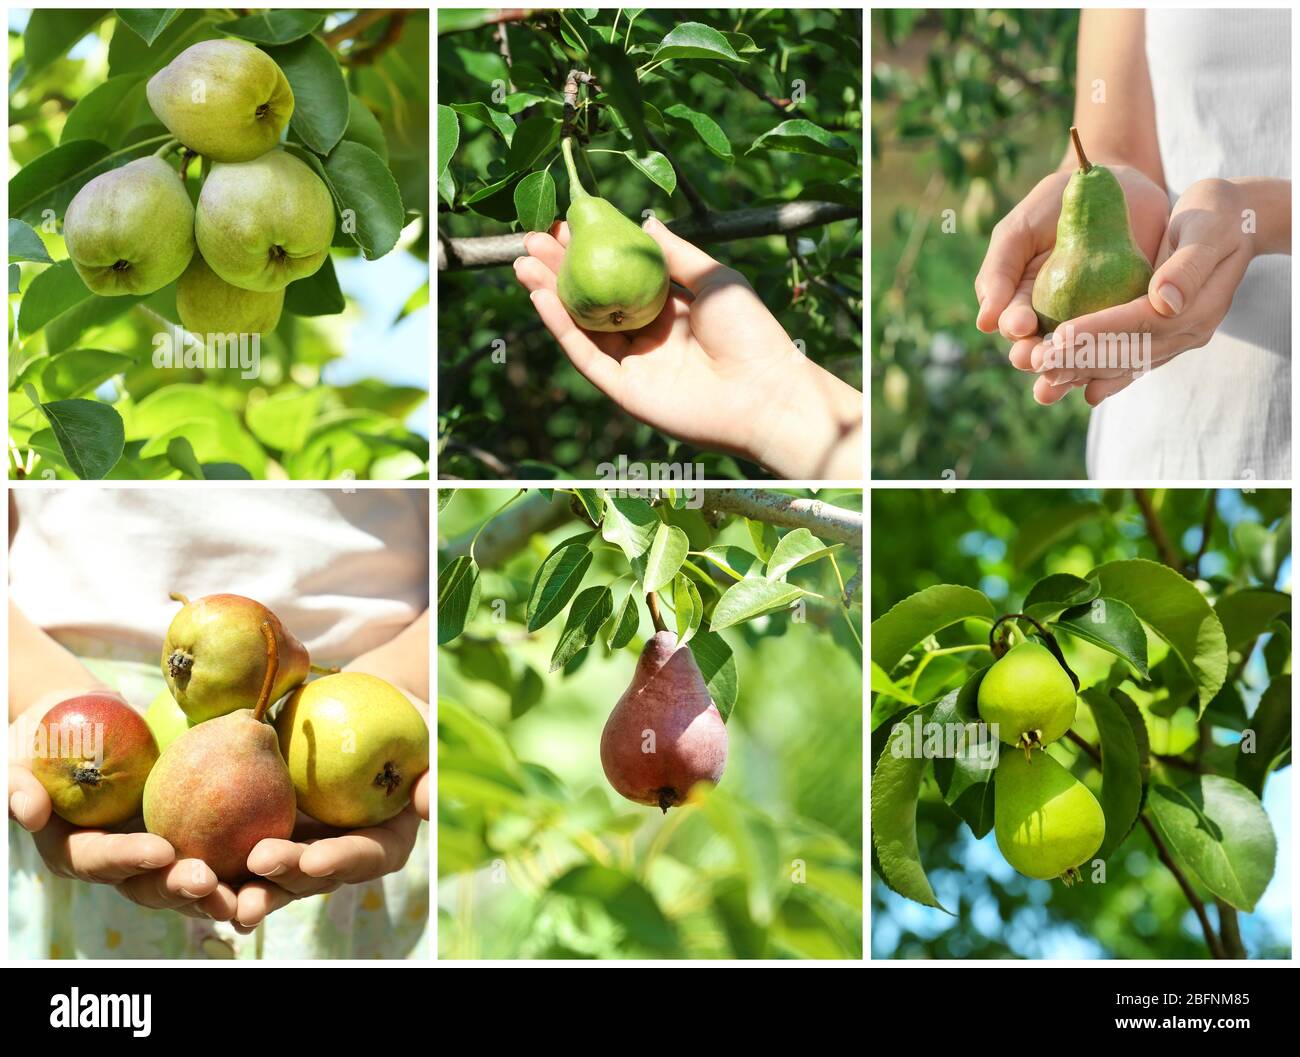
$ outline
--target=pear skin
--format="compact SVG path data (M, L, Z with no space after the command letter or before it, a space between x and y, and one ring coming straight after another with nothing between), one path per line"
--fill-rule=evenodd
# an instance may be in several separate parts
M1084 153L1076 128L1070 130L1080 168L1071 176L1063 194L1054 249L1035 278L1031 299L1043 335L1049 334L1066 321L1135 300L1145 294L1154 271L1134 239L1126 198L1117 178L1104 166L1090 164Z
M1027 641L1014 647L992 665L983 677L978 690L977 707L982 720L991 726L997 724L999 739L1007 744L1025 747L1046 745L1062 737L1073 723L1077 704L1075 688L1069 676L1048 649L1037 642Z
M269 700L274 703L307 678L311 667L308 652L269 609L250 598L220 593L189 602L182 596L174 596L185 604L174 617L164 642L161 661L163 675L175 700L192 723L200 723L234 711L253 707L259 699L268 664L261 624L268 623L275 637L279 661Z
M100 828L118 825L140 814L144 785L158 757L157 743L145 721L118 693L96 692L72 698L53 707L35 728L30 762L32 772L48 793L55 813L75 826Z
M1008 862L1022 874L1036 879L1050 879L1067 875L1093 857L1105 837L1104 811L1089 789L1046 752L1034 754L1032 762L1020 752L1003 752L995 774L994 820L997 845Z
M242 162L258 158L277 145L294 111L294 95L281 68L265 51L238 39L204 40L185 49L147 82L146 92L150 108L167 129L189 149L216 162Z
M289 283L314 274L326 260L335 229L334 197L312 167L282 149L276 149L245 163L214 163L202 187L193 224L197 245L210 269L228 283L246 290L266 292L282 291Z
M590 331L614 332L638 329L652 323L662 310L669 292L669 278L665 258L657 242L605 200L585 195L572 201L566 217L570 230L570 239L557 280L557 295L577 324Z
M249 876L246 862L252 849L264 838L289 839L293 833L296 813L294 788L271 725L246 709L203 722L187 730L162 753L144 785L143 810L146 829L170 842L179 857L203 860L221 880L233 884Z
M322 823L346 829L377 825L397 815L410 803L412 784L428 770L428 728L421 714L401 692L379 677L357 672L342 672L309 682L297 690L282 706L275 720L281 752L287 762L300 809Z
M180 277L193 257L195 212L179 173L158 157L142 158L93 178L80 189L65 211L63 233L70 260L84 283L94 293L101 296L149 295Z
M664 811L685 801L692 788L699 783L717 785L726 766L728 739L726 728L689 648L677 646L677 637L670 631L659 631L646 643L629 686L612 711L601 734L600 757L608 781L620 795L636 803L659 807Z

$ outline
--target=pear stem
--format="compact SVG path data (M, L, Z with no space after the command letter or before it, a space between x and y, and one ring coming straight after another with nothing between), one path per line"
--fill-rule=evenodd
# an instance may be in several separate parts
M263 621L260 626L261 631L267 647L267 666L263 684L254 713L254 720L260 722L271 702L272 689L278 672L278 649L274 629L269 621Z
M1070 133L1075 151L1079 162L1079 168L1081 172L1086 173L1093 167L1084 152L1078 132L1076 127L1070 126Z
M338 674L341 669L337 666L324 666L313 663L309 666L311 673L321 675Z
M184 605L189 605L189 601L188 597L180 593L174 592L170 592L170 598L175 601L179 602Z
M646 596L646 601L652 620L653 625L657 631L664 631L668 630L661 615L656 594L652 592L648 592Z
M562 140L561 149L565 166L569 177L570 187L570 203L578 199L589 196L582 184L578 175L573 155L573 138L565 136Z

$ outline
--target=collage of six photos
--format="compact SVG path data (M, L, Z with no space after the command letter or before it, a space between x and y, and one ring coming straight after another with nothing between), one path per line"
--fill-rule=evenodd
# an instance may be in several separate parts
M779 964L1289 961L1292 955L1290 9L425 9L12 9L9 14L9 961Z

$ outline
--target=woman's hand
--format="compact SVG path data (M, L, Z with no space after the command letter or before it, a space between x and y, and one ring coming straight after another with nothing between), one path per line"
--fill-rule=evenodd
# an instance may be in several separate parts
M861 475L862 394L805 358L743 277L676 235L655 219L644 228L662 247L674 284L664 309L652 324L632 334L585 332L571 319L556 295L556 279L568 240L567 225L555 225L553 234L531 233L524 239L529 255L515 261L516 277L529 291L540 316L578 371L628 414L672 436L698 446L737 455L790 479L858 479Z
M1151 333L1151 368L1157 367L1183 352L1207 344L1230 309L1236 291L1257 248L1255 235L1248 230L1244 218L1254 203L1243 187L1229 180L1209 179L1193 183L1177 202L1159 250L1158 265L1149 288L1156 292L1151 301L1159 315L1144 316L1141 331ZM1028 367L1041 373L1035 384L1035 397L1044 403L1054 403L1072 388L1083 386L1088 403L1093 406L1129 385L1139 373L1123 367L1051 368L1045 347L1033 350ZM1123 329L1106 322L1123 309L1112 309L1081 318L1075 325L1076 334ZM1058 353L1064 350L1064 335L1055 343Z

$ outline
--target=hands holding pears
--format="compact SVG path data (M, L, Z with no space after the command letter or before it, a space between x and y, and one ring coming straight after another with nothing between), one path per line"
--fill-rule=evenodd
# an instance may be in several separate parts
M89 289L100 296L147 296L178 279L177 300L181 323L196 336L270 332L278 323L287 284L316 273L326 258L335 230L334 198L315 170L279 144L294 110L294 94L282 70L268 54L242 40L207 40L190 46L147 82L147 99L156 116L187 149L213 162L194 208L181 174L162 159L172 146L93 178L81 188L64 213L64 236L73 265Z
M161 664L168 687L143 718L114 693L84 695L52 709L37 729L39 744L60 751L33 751L31 769L59 815L76 826L118 827L142 815L148 833L109 833L94 853L66 826L36 837L50 866L70 875L101 881L111 861L124 895L140 903L254 925L274 908L300 897L371 879L401 867L415 842L420 816L406 809L414 797L427 818L428 731L425 718L402 692L374 675L344 671L305 683L313 668L306 650L269 609L246 597L225 594L185 602L166 635ZM95 724L104 741L98 754L66 740ZM270 705L288 692L292 694L271 721ZM309 845L292 842L308 830L315 839ZM29 827L43 830L43 817ZM259 876L274 873L274 884Z
M975 286L981 303L977 324L986 333L998 328L1015 342L1010 359L1020 369L1039 370L1047 361L1042 339L1066 322L1075 322L1081 332L1148 330L1154 310L1146 295L1152 273L1150 261L1159 245L1169 215L1164 191L1138 170L1125 166L1097 166L1088 160L1076 130L1071 129L1078 168L1071 174L1059 172L1044 178L996 229ZM1034 392L1040 402L1053 402L1069 390L1053 394L1054 385L1040 377ZM1032 292L1026 284L1032 278Z

